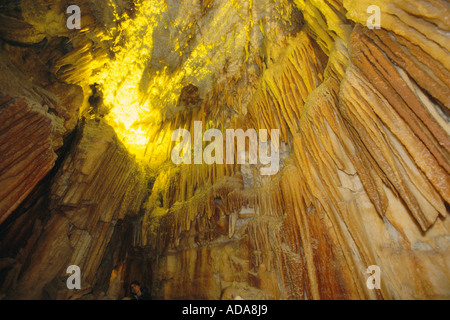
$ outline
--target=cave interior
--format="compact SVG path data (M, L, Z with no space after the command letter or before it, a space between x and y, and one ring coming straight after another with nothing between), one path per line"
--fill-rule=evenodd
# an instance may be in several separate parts
M220 300L349 300L450 299L450 111L450 3L446 0L149 0L1 0L0 5L0 299L119 300L130 298L130 282L138 280L155 300L195 299ZM80 288L68 288L68 266L79 266ZM378 280L371 278L373 269L382 272Z

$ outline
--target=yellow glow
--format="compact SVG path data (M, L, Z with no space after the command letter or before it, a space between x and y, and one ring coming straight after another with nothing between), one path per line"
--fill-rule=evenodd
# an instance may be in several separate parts
M157 123L161 121L159 113L155 111L149 100L144 99L147 93L140 90L140 84L144 76L145 63L151 59L153 40L153 31L158 22L159 16L165 7L164 1L160 0L143 1L135 19L126 19L122 26L122 37L117 41L120 45L119 49L115 54L115 59L110 62L96 78L96 82L102 84L104 103L111 111L105 118L114 128L120 140L124 143L131 153L135 154L140 161L144 158L147 146L149 131L143 123ZM157 79L152 86L152 92L158 91L157 87L163 85L164 79Z
M200 36L191 37L191 33L197 26L195 10L186 15L182 10L174 20L167 21L168 10L165 0L148 0L141 3L134 19L128 18L123 21L121 37L116 41L117 47L113 48L114 58L108 63L90 81L101 84L104 105L111 111L105 118L108 123L113 126L119 138L131 153L135 155L139 161L144 161L151 166L158 166L167 159L167 152L171 142L171 133L160 132L161 125L166 118L174 115L178 110L177 103L182 87L192 82L201 88L207 88L210 84L214 72L221 69L227 57L248 58L249 29L253 24L250 4L250 10L237 1L221 3L220 9L214 13L214 18ZM169 73L166 67L160 71L152 70L150 65L154 45L158 46L154 39L155 30L162 27L176 33L170 35L170 41L175 44L171 51L182 58L189 43L188 55L177 68ZM192 41L180 42L187 37Z

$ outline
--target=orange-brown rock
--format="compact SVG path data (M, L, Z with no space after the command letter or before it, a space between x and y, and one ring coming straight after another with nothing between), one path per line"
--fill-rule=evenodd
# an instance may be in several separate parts
M2 155L0 163L0 223L6 219L28 195L38 183L53 167L57 157L54 151L54 125L52 117L30 101L25 98L13 98L6 96L0 100L0 120L3 127L0 133L0 151Z
M68 265L77 265L83 270L82 277L83 287L86 289L94 286L99 268L113 233L117 221L122 221L127 216L136 216L146 191L142 172L117 139L112 128L103 123L89 121L83 124L74 142L74 146L65 158L51 184L50 195L50 202L47 208L48 221L42 230L37 229L41 234L32 249L16 280L17 286L11 295L12 298L35 299L42 297L44 292L52 298L69 298L74 295L65 288L65 282L54 280L65 276Z
M84 96L77 86L53 83L53 93L33 83L7 59L5 55L0 55L0 67L3 84L0 90L0 116L2 127L0 134L0 146L2 154L0 162L0 184L1 188L0 203L0 223L6 219L30 193L37 184L47 175L54 165L57 158L56 152L63 146L64 141L74 129L78 121L78 112Z
M336 0L166 1L160 0L120 1L82 0L79 4L83 11L82 30L68 30L65 25L65 0L28 1L0 3L0 154L0 298L121 299L130 294L128 286L133 279L143 281L155 299L450 299L450 222L448 218L450 198L450 120L449 8L447 0ZM196 121L202 121L202 129L280 130L279 171L271 176L261 175L262 164L174 164L171 159L173 129L186 129L193 135ZM66 268L73 263L82 270L82 290L69 291L65 286ZM381 287L372 290L367 282L371 265L381 269ZM367 23L374 5L380 9L380 29L371 29ZM251 147L247 143L243 154L248 160Z

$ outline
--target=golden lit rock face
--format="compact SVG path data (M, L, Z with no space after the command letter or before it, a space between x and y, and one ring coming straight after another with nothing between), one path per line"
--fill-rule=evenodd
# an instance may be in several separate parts
M239 78L257 68L254 62L265 54L263 47L266 36L277 37L280 30L293 28L289 19L293 6L286 6L283 13L278 11L284 3L274 3L268 0L248 1L144 1L137 2L132 13L112 3L106 6L104 15L98 16L97 1L90 1L87 10L104 25L104 29L98 25L73 38L74 50L57 62L53 69L62 80L82 85L89 95L89 86L97 84L102 94L102 107L94 113L100 113L115 129L119 137L133 154L155 169L164 161L170 142L170 134L161 128L168 122L174 120L182 110L177 104L182 88L190 84L200 87L200 99L208 99L215 84ZM246 77L256 77L255 73Z
M450 223L447 217L450 199L449 89L450 85L448 3L443 0L411 1L365 0L249 0L243 1L201 0L78 1L82 12L82 30L67 30L65 1L37 1L1 4L0 27L1 48L0 65L0 150L8 150L0 160L0 272L0 297L120 299L127 295L128 282L137 279L147 283L156 299L446 299L450 298ZM273 176L261 176L261 166L248 164L176 165L170 160L173 130L181 128L194 132L194 121L202 121L203 129L280 129L280 171ZM74 294L61 285L69 264L77 264L83 269L83 290ZM367 267L374 265L381 268L381 289L371 290L367 287ZM381 30L371 30L366 27L371 4L381 8Z
M241 77L241 73L249 73L246 69L255 64L255 59L262 55L263 33L272 31L264 25L269 21L283 25L276 20L282 18L279 14L272 16L274 4L269 1L206 1L143 1L137 10L136 17L125 21L121 27L122 31L113 61L107 63L93 79L101 85L106 108L111 110L106 118L115 128L120 138L139 159L143 159L153 167L157 167L167 155L166 150L170 148L170 132L162 129L166 121L173 121L184 109L177 104L182 88L192 84L199 88L200 99L208 99L215 83Z

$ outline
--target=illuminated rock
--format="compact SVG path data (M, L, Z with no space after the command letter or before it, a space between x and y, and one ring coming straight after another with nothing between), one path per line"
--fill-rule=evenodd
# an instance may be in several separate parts
M83 18L81 31L66 30L64 1L54 0L50 9L46 9L47 1L23 1L21 6L8 1L0 15L1 63L0 147L5 151L0 162L0 283L0 292L5 298L120 299L129 294L128 285L133 280L145 281L155 299L449 299L450 295L449 256L450 148L449 129L450 85L448 5L446 1L357 0L149 1L80 1ZM176 142L171 139L174 129L197 131L200 122L202 131L220 129L225 147L226 130L280 130L280 166L276 174L264 176L261 164L194 164L175 164L170 157ZM81 266L82 290L73 292L64 287L66 267L72 264ZM373 290L367 286L369 265L381 269L380 289ZM369 6L379 6L381 29L368 29ZM251 143L242 154L250 160ZM191 146L203 150L207 142Z

